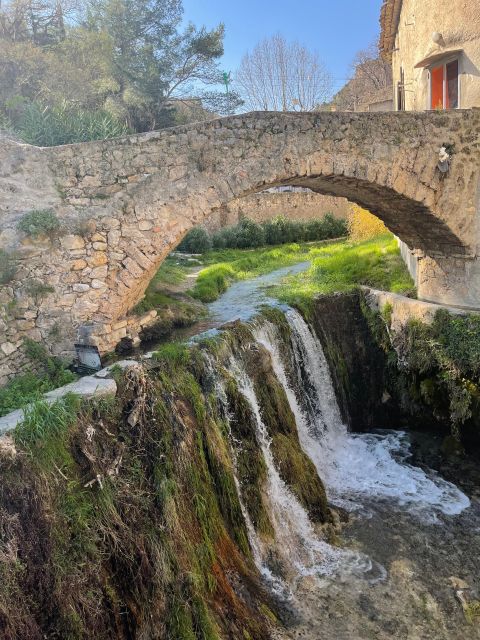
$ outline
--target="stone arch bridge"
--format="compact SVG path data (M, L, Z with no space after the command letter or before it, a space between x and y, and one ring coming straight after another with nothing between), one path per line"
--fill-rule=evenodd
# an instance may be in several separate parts
M127 312L138 302L161 262L191 227L207 219L210 213L236 198L277 185L301 185L323 194L346 197L377 214L398 237L419 254L419 298L471 308L480 308L480 195L480 110L446 112L365 114L339 113L311 113L307 114L253 113L112 140L41 149L6 139L0 140L0 254L11 270L0 287L0 381L22 365L21 346L24 336L46 341L55 353L71 353L75 339L95 341L102 353L112 348L128 330ZM52 210L61 224L55 235L32 238L18 230L18 221L31 210ZM446 142L455 148L449 173L442 175L437 168L439 148Z

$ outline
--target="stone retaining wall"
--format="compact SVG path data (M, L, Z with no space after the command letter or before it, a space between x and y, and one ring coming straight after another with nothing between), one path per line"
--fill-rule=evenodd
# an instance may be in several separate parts
M344 198L337 198L323 195L312 192L262 192L231 201L226 207L213 211L204 224L209 232L214 232L226 226L236 225L244 216L257 222L263 222L280 215L296 221L310 220L316 218L320 218L329 212L339 219L347 219L351 204Z

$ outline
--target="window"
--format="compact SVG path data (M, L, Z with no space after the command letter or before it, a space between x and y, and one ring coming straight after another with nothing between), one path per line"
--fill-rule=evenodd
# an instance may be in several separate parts
M459 70L458 59L432 67L430 70L430 109L455 109L459 107Z

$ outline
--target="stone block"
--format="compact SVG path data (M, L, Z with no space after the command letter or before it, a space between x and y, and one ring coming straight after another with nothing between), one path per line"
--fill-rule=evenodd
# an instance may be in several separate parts
M82 237L77 235L70 234L63 236L60 240L61 244L64 249L69 250L83 249L85 246L85 242Z
M80 260L76 260L71 263L71 270L76 271L82 270L83 269L87 266L87 262L83 259L78 259Z
M107 257L103 251L97 251L90 256L87 261L88 261L89 266L94 267L102 266L103 265L107 264L108 260L108 258Z
M17 350L16 346L9 342L4 342L0 347L3 353L7 356L11 355L13 353Z

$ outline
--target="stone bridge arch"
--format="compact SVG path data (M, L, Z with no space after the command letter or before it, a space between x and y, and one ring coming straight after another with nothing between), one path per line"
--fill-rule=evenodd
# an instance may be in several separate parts
M190 228L233 199L278 185L304 186L323 194L345 197L376 213L397 236L420 253L419 298L477 309L480 305L480 267L477 259L479 242L480 110L448 112L369 114L333 113L288 114L254 113L118 139L42 149L5 139L0 142L0 247L15 259L15 277L0 289L0 302L7 311L0 318L4 369L10 366L25 336L48 341L56 352L68 353L78 337L95 340L103 352L113 347L126 331L126 313L137 303L161 262ZM31 209L53 210L61 225L55 237L32 238L18 231L18 221ZM437 168L439 146L445 143L455 146L451 169L444 179ZM39 298L32 294L28 283L44 283L49 289Z

